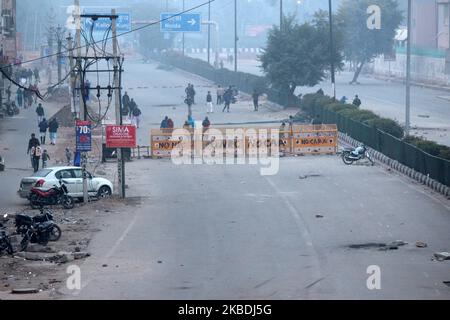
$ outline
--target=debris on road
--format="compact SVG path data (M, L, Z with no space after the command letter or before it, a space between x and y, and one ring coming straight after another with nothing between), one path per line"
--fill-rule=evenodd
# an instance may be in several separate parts
M324 216L320 214L316 214L315 217L318 218L323 218Z
M448 252L436 252L438 253L434 253L434 257L439 261L450 260L450 253Z
M14 294L31 294L38 293L39 291L39 289L35 288L14 288L16 289L12 289L11 293Z
M416 241L416 244L415 242L416 247L421 248L423 248L427 247L427 243L420 241Z

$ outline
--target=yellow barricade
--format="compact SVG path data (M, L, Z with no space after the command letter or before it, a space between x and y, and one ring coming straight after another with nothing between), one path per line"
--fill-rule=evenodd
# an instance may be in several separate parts
M252 156L257 156L261 147L267 150L267 154L271 156L272 146L278 146L278 154L283 155L326 154L336 153L338 145L338 133L336 125L295 125L278 132L278 136L274 137L271 130L279 128L268 127L260 128L240 128L212 127L211 130L203 130L202 134L196 135L193 129L183 134L173 135L174 129L151 129L151 153L152 157L170 157L173 149L183 141L190 141L182 146L191 147L192 154L201 154L201 149L194 152L194 148L203 149L208 148L214 155L217 151L227 156L237 156L241 155ZM265 142L260 141L260 133L268 134ZM201 142L195 140L197 139L201 140Z

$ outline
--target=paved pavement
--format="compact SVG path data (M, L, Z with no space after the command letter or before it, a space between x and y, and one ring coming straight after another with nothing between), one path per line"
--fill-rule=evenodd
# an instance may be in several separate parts
M137 160L127 164L127 179L130 210L127 217L112 215L108 224L95 236L90 245L92 256L81 265L82 291L67 293L67 299L132 299L382 299L450 299L450 289L442 282L450 279L448 262L431 261L434 251L450 251L450 206L448 201L432 193L423 187L379 167L347 166L336 156L281 158L279 173L273 176L260 176L259 166L243 165L190 165L176 166L169 160ZM131 63L125 67L131 73L138 68L143 75L129 78L128 87L146 86L153 89L132 90L138 104L144 106L145 124L140 131L141 139L148 139L147 128L155 127L163 115L174 117L177 125L185 116L185 111L179 103L183 90L164 87L194 82L200 89L199 97L203 96L209 83L184 73L155 70L155 66ZM241 121L274 117L274 113L264 110L258 115L243 105L237 105L231 114L214 113L214 121ZM396 250L352 249L350 245L391 242L396 240L409 242ZM381 290L367 290L367 267L377 265L381 271ZM418 248L413 244L418 240L428 243L428 248ZM205 115L199 105L194 114L197 119Z

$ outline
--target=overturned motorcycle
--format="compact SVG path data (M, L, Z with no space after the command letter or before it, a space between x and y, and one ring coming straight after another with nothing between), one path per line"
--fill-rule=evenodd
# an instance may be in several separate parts
M343 151L341 156L344 163L348 165L350 165L357 161L365 159L368 159L372 166L374 165L374 161L371 157L367 150L367 148L364 144L356 148L345 148Z

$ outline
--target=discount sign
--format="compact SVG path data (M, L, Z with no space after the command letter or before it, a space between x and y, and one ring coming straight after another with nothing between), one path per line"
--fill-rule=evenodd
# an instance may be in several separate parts
M77 120L76 123L76 151L79 152L84 152L91 151L92 149L92 141L91 126L91 122L89 121L85 121Z
M136 148L136 127L133 125L106 125L106 148Z

